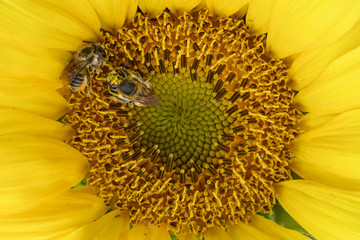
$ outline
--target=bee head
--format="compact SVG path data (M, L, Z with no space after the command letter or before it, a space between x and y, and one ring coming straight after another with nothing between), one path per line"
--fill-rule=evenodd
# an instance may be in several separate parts
M97 47L96 51L100 57L101 59L105 60L106 58L106 54L105 50L102 45L98 44Z
M87 45L87 46L84 47L79 51L78 56L81 57L85 57L85 58L90 55L93 51L93 50L92 46Z

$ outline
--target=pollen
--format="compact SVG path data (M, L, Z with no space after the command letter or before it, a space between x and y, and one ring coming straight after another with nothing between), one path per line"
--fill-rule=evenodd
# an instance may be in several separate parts
M218 226L224 229L231 224L251 221L252 216L258 212L270 212L275 202L274 183L291 179L289 165L293 156L290 150L290 143L300 132L298 125L302 113L291 105L296 92L288 87L287 67L281 60L268 57L265 52L266 35L249 35L243 21L231 18L214 18L206 10L191 14L186 13L178 17L165 12L155 19L138 14L131 25L119 29L115 36L105 31L103 45L107 53L107 61L98 73L93 73L91 95L84 91L74 93L68 98L70 110L64 121L76 130L70 144L87 157L91 167L87 179L88 185L92 186L110 207L128 211L132 224L145 223L156 226L164 225L178 234L193 233L201 235L210 227ZM108 94L106 77L111 70L123 68L137 73L152 85L161 102L160 106L138 106L116 101Z

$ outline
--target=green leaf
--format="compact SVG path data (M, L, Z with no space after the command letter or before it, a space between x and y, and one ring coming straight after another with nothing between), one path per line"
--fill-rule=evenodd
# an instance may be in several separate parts
M295 221L285 210L280 204L278 201L275 206L273 208L273 214L272 214L270 219L272 220L281 226L286 227L284 228L292 229L299 232L309 234L306 230Z
M56 121L63 123L63 119L65 118L66 114L62 116L58 119Z
M304 179L295 173L296 172L291 171L291 175L294 180L299 179Z
M171 240L179 240L177 236L175 235L173 231L170 230L168 231L171 237Z
M86 186L86 176L83 180L76 185L75 184L74 188L84 186Z
M270 213L265 213L259 212L256 214L262 216L267 219L272 220L271 217Z

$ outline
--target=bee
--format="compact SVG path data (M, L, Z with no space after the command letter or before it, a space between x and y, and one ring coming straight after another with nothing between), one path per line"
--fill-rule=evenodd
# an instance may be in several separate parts
M111 95L111 99L118 102L129 103L132 107L134 103L134 105L141 106L156 106L160 105L161 101L155 93L153 87L149 81L143 80L139 73L134 71L130 71L126 69L122 69L118 71L111 71L108 75L108 90Z
M83 90L87 85L88 88L88 92L91 88L92 84L90 76L93 72L99 73L100 67L106 60L106 53L104 47L99 43L91 43L84 46L79 50L78 50L74 56L65 68L61 74L60 79L66 82L72 91L74 92Z

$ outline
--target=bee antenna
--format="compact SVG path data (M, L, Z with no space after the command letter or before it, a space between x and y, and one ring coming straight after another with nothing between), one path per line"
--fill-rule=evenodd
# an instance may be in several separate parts
M82 41L85 43L94 43L96 42L86 41Z
M122 72L127 65L128 64L128 60L123 67L119 70L118 71L118 72Z
M99 95L102 95L105 91L108 86L109 83L108 82L102 91Z

